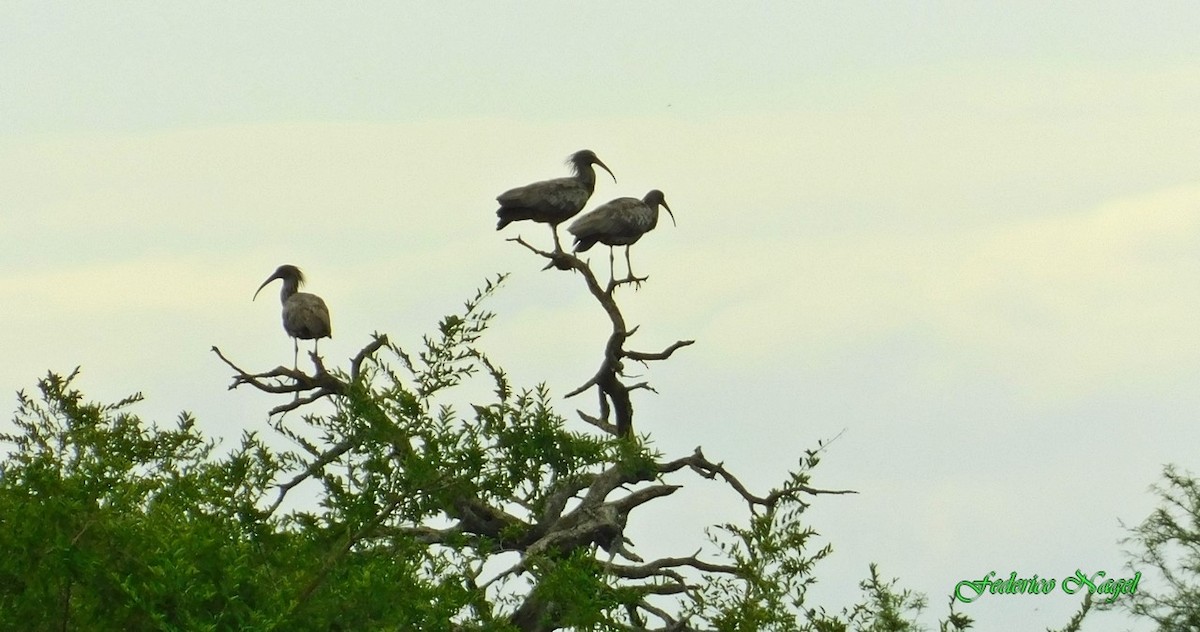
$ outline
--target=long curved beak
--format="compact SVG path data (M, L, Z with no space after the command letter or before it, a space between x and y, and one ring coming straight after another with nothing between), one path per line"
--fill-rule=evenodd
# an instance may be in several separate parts
M677 224L673 215L673 213L670 208L664 200L662 203L663 208L667 210L668 213L671 217L673 225L677 227Z
M594 163L601 167L607 172L608 172L613 179L614 183L618 181L615 176L607 166L601 161L597 158Z
M254 301L261 290L267 285L274 280L281 278L277 275L273 275L261 284L258 289L255 293L251 301Z

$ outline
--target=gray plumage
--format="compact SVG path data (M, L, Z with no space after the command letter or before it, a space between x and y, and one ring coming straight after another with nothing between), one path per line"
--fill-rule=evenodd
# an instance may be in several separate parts
M304 277L300 269L292 265L281 265L255 292L254 299L267 284L277 279L282 280L283 284L280 294L282 309L282 321L285 332L294 339L294 369L298 363L298 339L314 340L314 353L318 352L317 347L320 338L331 337L331 321L328 309L323 299L315 295L297 291L304 282Z
M587 202L595 188L596 175L593 165L598 165L604 169L616 180L611 171L591 150L581 150L571 155L566 162L575 171L572 176L542 181L508 190L497 197L500 207L496 212L498 218L497 231L514 221L530 220L551 225L556 248L562 250L557 233L558 224L578 214Z
M641 199L626 197L614 199L585 214L570 225L567 230L575 237L574 250L578 252L586 251L598 242L612 247L622 245L626 247L626 260L629 267L629 247L657 226L660 204L670 215L674 225L675 220L662 191L655 189L650 191ZM610 274L612 256L610 250ZM633 276L631 268L628 275Z

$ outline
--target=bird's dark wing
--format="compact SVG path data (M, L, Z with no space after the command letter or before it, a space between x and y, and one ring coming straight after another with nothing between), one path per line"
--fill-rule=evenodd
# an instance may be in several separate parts
M305 339L312 339L326 337L331 337L332 332L329 311L324 301L316 295L305 293L297 293L289 298L283 310L283 322L285 330L294 337Z
M590 194L577 178L568 177L537 182L507 191L496 198L502 207L521 207L566 212L577 212L586 202Z
M578 237L625 234L637 229L637 212L639 208L644 208L642 201L636 198L624 197L609 201L584 215L571 224L568 228L569 232Z
M623 232L643 234L650 229L653 211L641 200L634 198L622 198L622 203L614 209L614 223L622 228Z

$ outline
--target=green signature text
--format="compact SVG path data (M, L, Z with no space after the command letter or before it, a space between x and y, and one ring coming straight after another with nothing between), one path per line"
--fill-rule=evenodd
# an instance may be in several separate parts
M962 580L955 587L953 595L956 600L965 603L972 603L985 594L1049 594L1059 587L1064 593L1073 595L1084 589L1089 593L1101 597L1106 597L1103 603L1112 603L1122 594L1132 594L1136 592L1141 576L1140 570L1130 578L1106 578L1106 571L1098 571L1090 576L1077 569L1075 573L1058 581L1052 578L1039 578L1037 574L1027 578L1019 578L1014 570L1007 579L1000 579L995 571L990 572L978 580Z

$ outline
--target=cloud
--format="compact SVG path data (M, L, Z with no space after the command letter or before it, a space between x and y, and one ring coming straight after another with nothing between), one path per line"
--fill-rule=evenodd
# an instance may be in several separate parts
M632 249L635 270L652 275L647 290L622 294L630 324L643 324L635 344L655 351L682 337L702 341L688 354L712 364L819 365L847 351L913 338L932 351L914 379L952 382L957 368L968 365L1022 389L1029 397L1069 398L1120 382L1151 389L1194 361L1199 343L1187 328L1200 300L1195 284L1200 187L1194 184L1115 199L1088 210L988 214L964 205L972 186L984 192L1021 177L1028 135L1005 144L1006 129L972 132L1006 157L984 167L941 156L941 173L885 168L910 151L909 162L921 162L939 149L910 132L933 127L938 117L916 118L901 130L903 97L894 93L888 114L860 108L841 114L801 111L700 120L641 118L539 123L491 119L405 123L287 123L120 135L27 139L0 152L0 166L23 185L0 193L13 238L0 291L29 326L101 313L136 322L147 309L220 323L231 332L249 322L244 299L279 262L301 264L334 311L337 333L348 335L436 320L496 271L513 271L530 280L506 306L496 348L562 365L578 352L579 324L593 317L567 280L550 282L535 260L502 238L519 233L537 241L549 237L540 225L493 230L493 196L511 186L561 174L564 155L583 146L595 148L618 175L619 183L600 179L594 203L655 188L665 189L680 225L662 224ZM987 94L977 85L958 96L962 105ZM589 253L600 275L606 274L606 252ZM865 157L855 179L846 176L855 157Z
M658 304L686 304L717 361L737 364L776 361L815 363L878 339L920 337L939 350L945 368L963 363L987 366L997 379L1010 381L1035 398L1073 397L1123 383L1142 389L1194 365L1200 356L1200 340L1193 333L1194 316L1200 309L1200 185L1188 185L1117 200L1083 212L998 222L988 225L901 235L869 232L806 239L802 234L772 241L698 244L669 253L679 267L694 272ZM714 251L737 254L714 258Z

